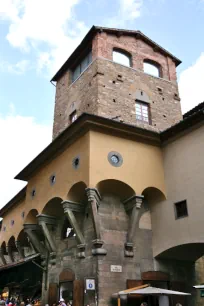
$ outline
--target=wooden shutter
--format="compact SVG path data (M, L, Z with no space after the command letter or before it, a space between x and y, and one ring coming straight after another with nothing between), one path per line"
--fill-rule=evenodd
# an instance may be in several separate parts
M84 292L84 284L83 280L75 280L73 283L73 306L83 306Z
M55 303L58 303L58 284L56 283L50 283L49 285L48 300L48 304L51 305Z

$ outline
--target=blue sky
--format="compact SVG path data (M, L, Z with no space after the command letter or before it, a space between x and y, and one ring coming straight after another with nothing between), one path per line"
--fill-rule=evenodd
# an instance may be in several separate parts
M203 37L204 21L204 0L91 0L0 0L0 118L1 140L4 146L1 152L1 158L0 167L2 172L0 182L4 191L0 196L0 207L8 201L23 184L12 180L15 175L23 167L51 141L51 137L54 103L55 88L48 82L75 48L92 25L99 25L139 30L168 50L183 61L177 69L180 93L182 100L182 108L184 112L204 100L203 86L204 82L204 41Z

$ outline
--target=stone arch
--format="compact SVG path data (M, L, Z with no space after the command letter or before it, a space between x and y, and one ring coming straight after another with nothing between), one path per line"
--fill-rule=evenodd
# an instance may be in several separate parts
M74 272L70 269L64 269L64 271L63 269L59 275L59 282L75 281L73 280L75 280L75 276Z
M42 214L53 216L57 218L61 218L64 214L64 212L61 204L63 200L59 197L55 197L51 199L50 199L46 204L42 210Z
M96 186L101 196L113 194L119 197L120 200L123 201L129 198L130 198L136 194L132 187L122 181L121 181L114 179L108 179L106 180L100 181Z
M152 204L164 201L166 200L166 196L165 195L161 190L155 187L148 187L143 190L142 195L144 195L145 200L148 201L149 204Z
M86 190L87 186L83 181L81 181L76 183L70 188L70 189L67 195L68 200L75 202L84 203L86 203L87 199L85 188Z
M143 62L144 72L154 76L162 78L162 66L157 62L153 60L146 58L148 59L144 59ZM146 69L145 67L146 65ZM152 74L151 72L152 70Z
M158 255L157 253L155 257L159 259L170 259L190 261L194 262L204 255L204 242L195 242L193 243L187 243L173 246L170 248L160 252Z
M29 239L27 234L24 230L23 228L18 235L17 237L17 241L21 244L22 247L30 247Z
M13 236L11 236L8 241L8 246L9 246L13 249L11 250L15 250L17 253L17 250L15 242L15 237Z
M28 213L25 219L24 225L25 224L37 224L37 220L36 216L38 215L38 211L35 209L31 209Z

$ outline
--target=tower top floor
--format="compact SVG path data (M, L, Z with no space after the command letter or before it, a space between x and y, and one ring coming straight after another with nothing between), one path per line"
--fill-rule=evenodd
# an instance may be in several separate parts
M51 81L56 82L56 94L53 133L53 139L78 117L81 113L85 112L136 125L149 129L163 130L174 124L182 119L179 96L177 87L176 68L181 62L180 60L139 31L116 29L93 26L84 38L81 43L55 75Z

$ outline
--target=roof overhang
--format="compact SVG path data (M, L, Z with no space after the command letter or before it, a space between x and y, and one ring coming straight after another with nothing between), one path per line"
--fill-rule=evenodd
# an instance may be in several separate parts
M70 56L67 60L53 77L50 82L54 82L58 80L70 66L74 65L73 64L76 60L81 54L87 46L93 39L97 32L104 32L112 34L120 35L124 35L125 34L130 36L134 36L141 39L146 42L150 45L156 50L167 56L169 56L175 63L177 67L181 62L181 60L176 57L165 49L163 48L144 34L140 31L129 30L123 29L112 28L96 26L92 26L88 33L86 35L78 46Z
M120 137L132 139L149 142L159 146L160 144L160 136L158 132L152 131L142 128L127 124L122 123L114 120L86 113L83 113L77 120L68 127L46 147L43 151L24 168L20 173L15 176L15 178L20 180L27 181L33 176L35 172L45 164L49 162L55 158L74 142L85 134L91 130L96 130L111 135L115 135Z

